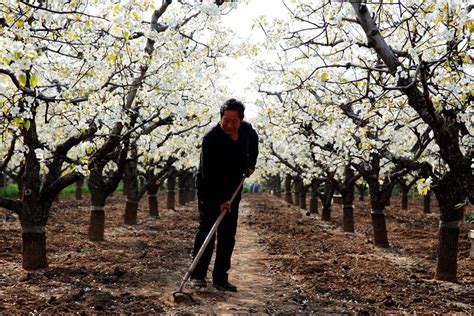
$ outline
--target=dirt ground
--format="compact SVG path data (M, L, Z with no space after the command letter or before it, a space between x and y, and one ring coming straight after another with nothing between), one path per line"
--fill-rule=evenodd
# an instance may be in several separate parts
M230 280L240 288L237 293L221 292L213 288L195 289L186 284L185 291L191 293L195 302L182 299L175 301L171 294L177 287L191 262L190 254L197 224L196 202L172 210L160 209L160 219L149 218L145 199L140 203L139 224L135 226L123 226L122 220L125 198L119 193L109 199L106 209L106 242L90 242L87 238L89 214L88 199L77 201L72 197L65 197L55 204L47 229L49 267L38 271L26 271L21 268L21 242L20 225L16 218L5 219L6 212L0 209L2 220L0 224L0 314L54 314L63 313L96 314L130 313L135 314L174 313L180 314L205 313L257 313L280 314L313 313L474 313L474 259L469 259L468 226L464 223L461 228L460 249L458 260L458 283L441 282L433 280L436 255L438 216L434 207L433 214L422 214L421 199L411 200L409 210L400 211L400 202L394 199L387 211L387 224L391 249L380 249L373 246L368 202L357 202L355 210L356 233L344 233L341 228L341 207L334 204L331 222L322 222L318 214L306 216L304 212L266 193L244 195L239 216L240 221ZM159 205L165 205L162 195Z

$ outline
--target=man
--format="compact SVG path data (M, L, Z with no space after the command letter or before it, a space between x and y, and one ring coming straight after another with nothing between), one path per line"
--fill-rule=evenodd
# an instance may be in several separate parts
M199 226L195 241L193 255L195 257L209 232L222 211L227 212L217 230L217 239L216 256L212 275L214 287L220 290L229 291L237 291L237 287L228 281L228 270L230 269L232 252L234 248L239 206L242 188L240 189L233 202L228 202L240 183L244 174L249 177L254 171L258 153L258 137L255 131L249 123L243 122L245 107L241 102L235 99L228 99L220 109L220 122L205 135L202 144L199 168L197 176L198 204L200 219ZM215 235L207 247L196 267L191 274L191 283L197 287L207 287L206 276L214 248Z

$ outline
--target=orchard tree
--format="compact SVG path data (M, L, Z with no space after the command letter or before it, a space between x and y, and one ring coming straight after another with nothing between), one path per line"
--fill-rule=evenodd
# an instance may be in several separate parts
M416 113L416 119L423 122L439 148L439 155L448 167L445 173L436 178L433 174L433 166L412 158L390 156L390 160L402 168L421 170L424 175L433 177L433 189L439 202L441 215L436 279L455 281L456 277L456 263L459 228L459 222L462 218L462 210L468 199L472 202L474 196L471 164L472 150L468 147L473 137L468 125L468 109L472 100L472 75L467 68L471 62L469 46L473 24L468 11L473 8L465 1L454 2L446 1L429 2L406 1L389 4L365 4L358 1L343 2L319 1L305 2L295 4L291 11L295 22L289 33L284 49L311 61L313 71L301 75L299 86L315 80L344 85L345 89L336 94L325 84L318 85L312 91L316 98L329 94L338 99L341 108L351 116L358 115L354 108L359 104L377 104L381 102L400 108L408 106ZM385 153L382 157L386 158L391 154Z
M206 4L181 1L182 11L176 10L166 23L158 21L171 4L171 0L165 0L157 8L150 1L122 3L111 1L40 2L36 3L25 2L0 5L2 13L0 44L10 49L0 51L0 74L2 81L0 100L2 111L2 145L10 146L19 157L18 170L21 193L19 200L0 199L0 206L16 212L20 216L23 242L23 267L29 269L46 267L46 225L52 201L63 188L75 182L88 173L93 179L92 187L101 181L94 181L94 174L101 178L105 169L114 170L115 174L103 189L109 190L118 184L128 153L131 132L146 120L163 120L167 115L140 119L137 110L140 104L135 99L140 87L151 75L160 76L161 65L170 72L163 79L166 84L161 86L151 85L151 90L158 94L160 90L177 90L170 65L178 65L187 48L181 40L178 52L171 47L157 52L152 49L164 42L180 38L204 48L206 57L214 58L212 46L196 40L193 35L180 29L196 16L212 14L216 22L222 1ZM102 205L99 201L92 204L100 216ZM232 51L232 47L216 40L227 51ZM150 22L144 22L149 11L153 13ZM85 154L77 151L75 147L85 148ZM60 139L53 138L60 130ZM76 159L67 155L73 151ZM162 37L160 31L170 35ZM11 137L16 139L13 147ZM84 155L89 155L85 164ZM154 59L162 54L162 58Z

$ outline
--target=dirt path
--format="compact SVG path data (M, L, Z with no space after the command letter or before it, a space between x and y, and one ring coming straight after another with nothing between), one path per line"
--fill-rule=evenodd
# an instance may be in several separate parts
M243 200L240 207L239 222L235 249L232 259L232 265L229 278L238 288L237 293L217 291L210 284L204 289L193 289L188 283L186 292L192 293L195 303L184 302L180 300L169 309L170 312L179 312L216 313L220 314L227 313L295 313L300 310L300 305L295 302L288 301L284 298L293 290L293 281L282 277L272 272L266 263L272 260L265 251L260 238L250 225L245 224L245 218L253 211L247 201ZM210 269L214 265L211 261Z
M187 284L184 290L193 294L195 301L174 301L171 293L178 287L185 272L191 263L192 246L198 220L195 201L184 206L177 206L175 210L161 209L161 219L149 218L146 201L140 202L139 223L133 226L123 226L124 196L117 194L108 200L106 219L106 240L102 242L87 241L89 200L76 201L71 197L66 197L55 204L48 225L48 253L49 267L36 271L24 271L21 266L21 236L18 218L0 223L0 315L27 314L37 315L76 314L215 314L245 314L348 313L373 314L396 313L458 313L473 314L474 308L472 296L474 283L473 261L469 257L468 227L461 226L458 261L458 283L433 281L433 268L436 262L436 248L438 225L438 214L422 214L422 198L412 201L410 210L402 211L395 202L388 211L387 220L391 246L390 250L373 247L371 222L364 205L358 202L355 209L356 233L341 232L342 211L340 206L334 205L331 222L322 222L318 216L308 217L298 208L268 194L256 194L245 194L241 205L237 240L229 279L239 287L239 293L217 291L211 286L205 289L193 289ZM159 205L165 205L166 194L161 193Z

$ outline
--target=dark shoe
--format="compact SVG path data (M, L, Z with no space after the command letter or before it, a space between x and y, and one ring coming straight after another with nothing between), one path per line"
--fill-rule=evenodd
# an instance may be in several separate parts
M204 288L207 287L207 283L205 279L191 278L191 280L190 282L192 286L200 288Z
M214 281L213 284L213 286L217 289L222 291L226 291L237 292L237 287L229 282L228 281L224 282L218 282Z

